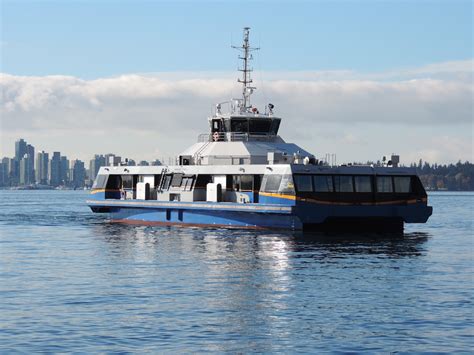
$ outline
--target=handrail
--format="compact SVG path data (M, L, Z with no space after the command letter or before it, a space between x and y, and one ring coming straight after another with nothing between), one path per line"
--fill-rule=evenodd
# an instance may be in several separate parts
M273 141L278 135L259 134L255 134L238 132L215 132L213 133L206 133L198 135L198 142L217 142L246 141L250 141L254 140L259 141Z

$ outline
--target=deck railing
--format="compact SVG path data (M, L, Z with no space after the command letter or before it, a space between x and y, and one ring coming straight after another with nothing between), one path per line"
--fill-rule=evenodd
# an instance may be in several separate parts
M235 141L239 142L248 141L273 141L277 137L276 135L260 134L255 134L236 132L216 132L212 133L199 134L198 138L198 142L226 142Z

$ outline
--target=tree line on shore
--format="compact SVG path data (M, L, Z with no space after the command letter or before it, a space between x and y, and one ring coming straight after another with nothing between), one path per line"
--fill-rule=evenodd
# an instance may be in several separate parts
M423 162L421 158L417 165L416 163L411 164L411 167L416 167L419 176L424 185L427 190L441 191L445 190L452 191L474 191L474 164L467 161L463 163L459 161L455 164L443 165L435 163L431 165L427 162Z

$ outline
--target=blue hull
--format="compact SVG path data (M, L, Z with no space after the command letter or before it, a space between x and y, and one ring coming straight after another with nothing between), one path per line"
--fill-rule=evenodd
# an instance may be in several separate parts
M202 202L196 203L174 202L107 200L91 200L87 202L94 212L108 213L111 220L119 222L150 225L168 225L201 226L236 228L251 228L300 230L308 228L325 230L329 229L334 230L341 229L388 230L398 230L403 229L403 222L414 223L424 223L432 213L431 207L424 205L354 206L322 205L311 203L300 203L293 206L287 206L271 204L245 204Z

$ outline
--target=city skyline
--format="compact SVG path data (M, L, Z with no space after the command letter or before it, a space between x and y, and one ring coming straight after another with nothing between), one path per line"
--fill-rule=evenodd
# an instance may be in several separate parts
M1 156L12 156L12 144L19 136L43 146L48 152L57 149L84 161L98 151L112 151L141 160L175 156L195 142L198 135L208 130L207 119L213 105L241 94L237 81L237 54L229 45L240 42L242 26L251 26L251 43L262 48L255 54L253 79L257 88L253 102L260 110L271 101L275 106L275 114L283 118L280 134L286 141L297 143L320 159L328 153L337 155L339 162L376 160L392 153L400 154L402 163L408 164L419 159L440 163L472 160L473 112L472 3L468 1L391 2L317 2L275 3L270 11L264 2L252 3L253 12L248 17L244 7L233 2L227 3L203 2L198 6L182 2L123 2L115 7L108 2L75 2L68 4L5 1L2 13L3 28L1 41L2 63L0 85L4 94L1 106ZM83 32L83 21L86 17L89 27ZM173 26L177 18L189 19ZM228 20L224 14L235 14Z
M138 164L135 160L128 158L123 158L113 153L101 154L95 154L89 161L88 168L86 168L85 162L76 158L71 160L59 151L53 151L51 155L43 150L39 151L35 154L35 147L22 138L19 138L14 145L15 154L11 157L3 156L0 161L0 187L37 186L42 186L76 188L90 187L102 166L114 166L121 165L136 166L162 165L158 158L151 162L145 161L139 161Z

